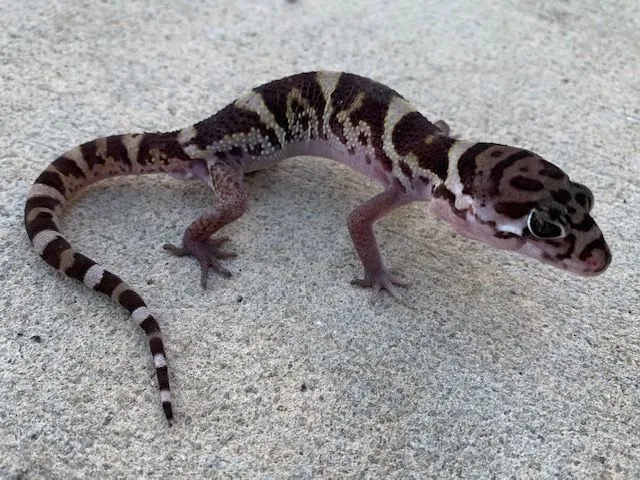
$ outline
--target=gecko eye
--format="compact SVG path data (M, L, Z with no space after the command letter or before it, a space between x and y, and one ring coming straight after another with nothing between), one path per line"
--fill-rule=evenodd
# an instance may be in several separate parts
M533 209L528 216L527 223L529 229L533 236L540 239L552 239L565 237L567 234L565 226L558 222L551 220L545 213L545 212Z

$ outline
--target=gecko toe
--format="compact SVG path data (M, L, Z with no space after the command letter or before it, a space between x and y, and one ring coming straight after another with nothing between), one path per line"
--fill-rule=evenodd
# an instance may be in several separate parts
M394 270L394 271L387 272L389 282L393 285L404 287L411 285L411 281L408 280L403 278L402 277L398 272Z
M163 245L163 248L171 253L176 256L181 257L189 255L188 251L180 247L178 247L172 244L167 243Z
M229 240L229 237L225 236L221 236L223 237L212 237L208 239L206 243L211 246L218 247Z
M182 248L171 244L162 245L164 249L179 257L189 256L193 257L198 261L201 270L200 285L206 290L209 268L224 278L228 278L232 276L231 272L223 266L220 260L236 257L235 253L219 249L220 245L228 241L228 237L224 237L210 238L205 241L195 240L185 235L183 238Z
M399 296L396 286L404 287L410 284L410 282L402 278L395 272L384 270L383 271L375 274L365 274L365 278L356 278L351 281L351 284L365 288L372 288L372 292L371 303L374 304L381 298L384 290L393 298L398 300Z

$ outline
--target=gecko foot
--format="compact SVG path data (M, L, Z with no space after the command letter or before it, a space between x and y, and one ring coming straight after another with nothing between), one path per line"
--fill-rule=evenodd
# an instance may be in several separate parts
M188 256L194 257L199 263L201 268L201 278L200 283L203 289L206 289L208 273L209 267L220 275L227 278L231 276L231 272L221 265L220 259L236 257L235 253L225 251L220 249L220 245L228 241L228 237L209 238L205 242L194 240L186 235L183 238L182 248L171 244L163 244L164 249L179 257Z
M386 290L395 300L399 297L396 286L404 287L409 285L410 282L399 277L397 272L384 270L375 274L365 273L365 279L356 278L351 281L351 284L365 288L372 288L373 290L371 300L373 304L382 297L382 290Z

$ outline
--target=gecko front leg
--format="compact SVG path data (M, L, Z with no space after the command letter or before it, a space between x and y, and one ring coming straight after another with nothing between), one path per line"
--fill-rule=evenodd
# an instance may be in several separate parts
M383 289L395 296L393 285L406 286L408 282L401 279L391 271L384 267L378 245L373 230L373 223L394 209L413 201L415 197L407 194L399 187L394 186L380 193L374 197L366 201L352 211L348 218L347 225L355 248L365 271L364 278L357 278L352 280L352 284L373 289L372 300L377 300Z
M200 283L203 289L206 288L209 268L224 277L230 277L231 273L222 265L220 260L232 257L236 254L220 249L221 245L228 240L228 237L212 237L219 229L242 216L247 209L247 196L243 181L243 172L238 168L234 168L222 162L214 162L209 164L209 185L217 197L217 203L214 209L203 214L190 224L183 234L181 247L170 244L166 244L162 247L177 256L192 256L197 260L201 268L201 278Z

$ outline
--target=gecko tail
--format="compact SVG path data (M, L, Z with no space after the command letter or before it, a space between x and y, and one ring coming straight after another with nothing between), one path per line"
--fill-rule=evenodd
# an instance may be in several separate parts
M75 250L60 232L59 221L62 210L67 201L74 193L101 179L118 175L163 171L161 166L154 166L155 162L149 160L149 137L168 134L137 134L105 137L84 144L69 151L56 159L40 174L28 193L24 214L25 227L30 240L37 253L49 264L65 275L81 282L87 287L110 297L112 301L126 309L135 323L140 326L146 335L155 367L163 410L169 424L174 422L166 356L160 328L140 295L119 277L90 258ZM146 145L143 159L137 153ZM141 168L141 160L147 160L142 166L149 164L148 168Z

